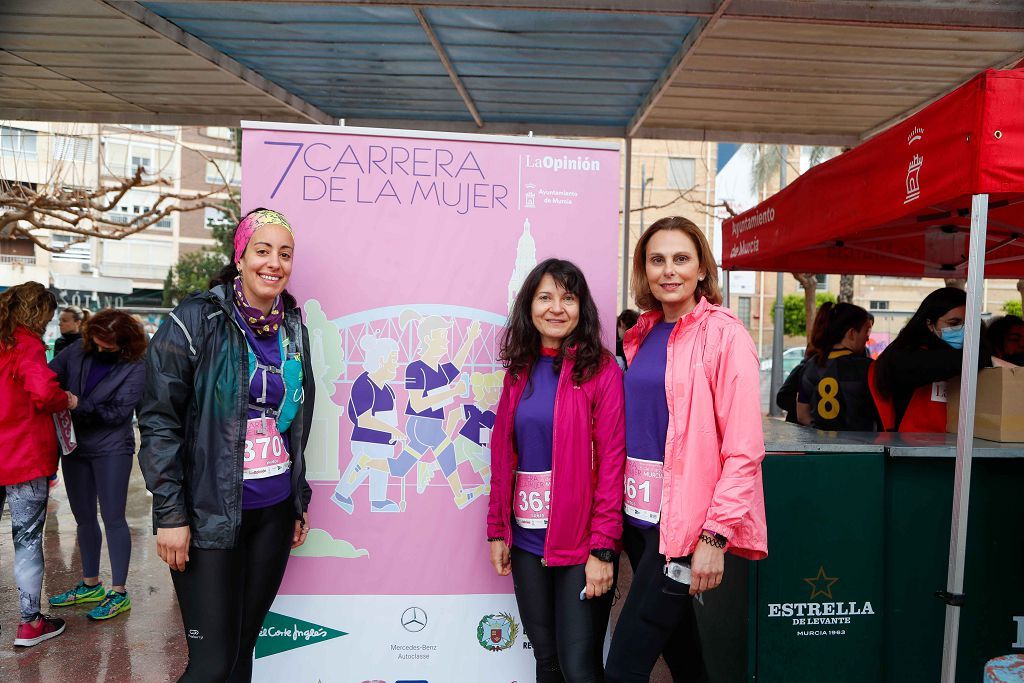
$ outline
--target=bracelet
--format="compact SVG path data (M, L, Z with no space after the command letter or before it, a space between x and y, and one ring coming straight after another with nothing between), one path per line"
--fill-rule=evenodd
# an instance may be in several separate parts
M718 549L724 549L728 540L716 538L705 531L700 534L699 540L709 545Z
M490 537L486 540L489 542L501 541L505 541L504 537L496 536L498 537Z

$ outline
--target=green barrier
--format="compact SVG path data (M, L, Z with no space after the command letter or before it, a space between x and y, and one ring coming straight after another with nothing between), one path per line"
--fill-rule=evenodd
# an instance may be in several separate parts
M876 453L815 454L769 455L762 464L769 531L769 558L751 565L756 615L752 622L757 647L750 678L764 683L829 682L838 683L882 680L884 566L880 554L884 532L884 454Z

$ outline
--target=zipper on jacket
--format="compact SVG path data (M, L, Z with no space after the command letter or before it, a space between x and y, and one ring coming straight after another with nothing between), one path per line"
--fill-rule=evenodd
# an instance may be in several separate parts
M550 538L550 531L553 527L552 520L554 494L555 490L555 447L558 424L557 415L557 407L559 403L559 390L563 389L563 373L566 373L566 366L564 360L556 390L553 412L552 439L552 453L551 474L550 495L548 513L548 524L545 535L544 553L541 559L542 566L549 566L547 561Z

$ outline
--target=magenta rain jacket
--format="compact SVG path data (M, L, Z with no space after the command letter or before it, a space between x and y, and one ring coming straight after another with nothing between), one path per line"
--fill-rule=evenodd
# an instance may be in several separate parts
M666 441L659 552L670 558L692 554L703 529L726 536L729 552L753 560L767 557L767 532L760 464L765 456L759 386L759 362L753 342L743 325L728 309L711 304L703 296L695 309L680 319L670 335L666 371L666 395L669 413ZM627 332L622 343L628 363L632 361L648 332L664 317L660 310L642 314L637 324Z
M562 364L556 391L553 434L551 499L543 562L548 566L584 565L592 548L619 548L622 531L623 482L625 457L623 374L612 357L607 354L595 376L580 386L572 382L573 362L567 354ZM514 416L530 375L529 370L516 375L506 374L492 435L491 454L491 489L487 522L487 537L501 537L511 546L511 509L518 458L513 446Z

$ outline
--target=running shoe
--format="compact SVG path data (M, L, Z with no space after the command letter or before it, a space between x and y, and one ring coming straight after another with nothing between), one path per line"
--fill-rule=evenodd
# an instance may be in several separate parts
M87 613L87 617L93 620L103 620L112 618L131 609L131 601L126 593L120 593L112 590L108 592L102 602Z
M37 613L37 618L33 622L21 623L18 628L13 644L22 647L31 647L44 641L58 636L65 631L65 620L58 618L53 618Z
M101 582L93 586L86 585L84 581L80 581L75 587L64 592L49 598L49 605L58 607L99 602L103 600L106 592Z
M354 501L349 497L343 496L336 492L332 494L331 500L348 514L352 514L354 509Z

